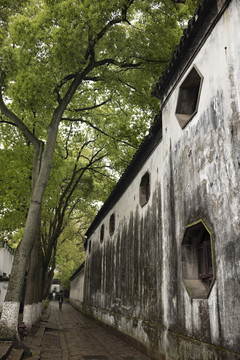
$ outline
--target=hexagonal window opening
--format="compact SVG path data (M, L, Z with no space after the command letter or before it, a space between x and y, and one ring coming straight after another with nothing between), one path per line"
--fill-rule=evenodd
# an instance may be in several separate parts
M212 238L212 233L204 221L200 220L187 226L185 230L183 240L181 245L182 261L182 276L184 285L188 293L191 298L207 298L209 295L215 279L215 273Z
M194 66L183 82L180 87L179 90L177 105L176 110L176 116L181 127L183 129L196 113L198 109L199 100L203 77L197 69Z

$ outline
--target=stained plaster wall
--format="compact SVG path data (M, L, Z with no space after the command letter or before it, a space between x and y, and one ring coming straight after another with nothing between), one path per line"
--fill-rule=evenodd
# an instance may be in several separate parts
M240 27L240 5L237 0L233 0L202 47L176 85L164 100L162 109L163 127L163 136L161 141L122 196L87 241L91 244L91 254L87 249L85 269L85 312L112 326L137 340L145 346L146 351L157 359L211 359L218 360L240 359L240 288L239 284L240 272L240 223L239 219L240 199L239 193L240 173L240 119L239 115L240 103ZM186 225L198 219L204 219L213 233L213 243L216 272L216 280L208 299L191 299L183 285L181 263L181 244ZM201 93L198 112L184 129L180 128L175 115L179 86L194 64L204 77ZM139 185L142 177L147 170L151 174L151 195L148 203L142 209L139 205ZM116 215L116 229L113 237L109 236L109 220L112 213ZM100 241L100 229L103 222L105 226L105 236L102 245Z
M84 297L84 267L78 274L77 276L72 279L71 278L70 294L69 298L72 305L81 310L82 310Z
M2 281L4 280L0 280L0 314L2 311L3 303L5 298L8 286L8 280Z
M4 276L9 277L11 273L11 272L14 254L13 255L13 251L11 248L10 249L6 243L2 243L4 244L0 244L1 248L0 246L0 276L3 276L3 273L7 274Z
M6 275L0 281L0 313L2 310L2 308L4 300L6 295L8 284L8 279L11 273L12 266L14 254L12 249L5 243L1 243L0 252L0 274L1 278L5 273Z

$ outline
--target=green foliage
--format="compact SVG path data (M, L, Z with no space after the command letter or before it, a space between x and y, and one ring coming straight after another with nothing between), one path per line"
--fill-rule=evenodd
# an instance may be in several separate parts
M31 146L26 146L25 140L16 128L11 127L4 124L0 124L0 135L1 133L0 142L1 143L0 154L0 226L2 234L14 232L19 228L24 226L25 221L28 210L30 196L31 182L31 166L33 154L33 150Z
M63 283L67 286L68 278L83 258L81 241L79 239L89 225L101 203L105 200L137 149L159 109L158 102L150 96L152 87L166 65L188 19L196 7L196 0L186 0L185 4L177 4L170 0L136 0L132 2L128 0L28 0L2 0L0 7L0 22L3 26L0 32L0 87L9 109L15 113L32 134L45 143L51 131L50 122L56 114L56 109L68 92L77 75L81 77L78 88L65 108L59 129L50 178L44 197L42 208L42 234L47 244L50 240L50 231L58 208L64 218L58 234L60 244L57 253L57 265ZM31 175L34 150L30 144L14 126L4 123L10 119L3 115L0 119L0 227L3 235L15 242L20 241L28 209L31 192ZM88 167L75 187L69 185L75 170ZM89 165L90 159L94 157L98 153L98 162ZM82 153L78 152L85 143Z
M57 263L56 267L57 273L56 277L60 280L61 284L65 289L69 289L70 281L69 279L79 266L83 262L85 258L85 253L81 236L76 236L77 229L74 230L74 224L72 223L63 233L60 238L57 253L57 260L56 258Z
M49 305L50 300L51 299L47 298L44 304L44 308L47 309Z

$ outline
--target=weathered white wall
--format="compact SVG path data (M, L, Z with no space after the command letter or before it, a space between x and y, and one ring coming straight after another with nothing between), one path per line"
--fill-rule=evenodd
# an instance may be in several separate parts
M163 110L163 126L165 133L163 140L164 151L167 157L171 148L174 179L176 238L181 240L186 224L201 216L205 217L214 231L214 237L216 264L216 283L207 301L191 300L185 292L180 296L184 297L183 310L186 315L185 324L187 332L192 336L202 337L202 326L208 326L210 330L204 330L213 344L239 351L240 309L239 285L236 280L240 274L239 262L240 250L239 240L240 236L240 193L239 189L240 171L240 157L239 153L240 135L240 84L239 80L240 72L240 33L238 24L240 19L240 5L238 1L233 1L225 12L215 29L193 62L204 77L200 99L198 112L183 131L176 122L175 113L179 85L175 90ZM164 312L166 327L171 321L171 312L169 308L173 303L167 295ZM168 257L168 221L163 228L163 238L165 242L165 256ZM170 162L164 161L165 184L164 188L168 186ZM201 314L203 306L209 310L205 313L210 324L201 324L205 320ZM166 267L162 276L166 279L166 284L170 281ZM169 208L168 200L165 196L164 207Z
M163 112L163 138L151 156L146 162L126 191L88 240L92 244L91 255L87 250L85 270L85 297L86 311L107 324L111 325L143 343L157 359L162 359L163 354L168 354L170 359L212 359L216 360L235 359L240 355L240 288L239 284L240 272L240 220L239 216L240 202L239 184L240 180L240 81L240 5L237 0L233 0L213 31L164 105ZM216 268L216 280L208 299L191 299L183 285L181 273L181 244L186 225L202 218L208 223L214 234L214 252ZM181 129L175 115L179 86L194 64L204 77L198 111L185 128ZM151 175L151 195L148 203L142 209L139 204L139 183L147 170ZM109 236L109 218L114 211L116 220L116 229L113 237ZM100 241L100 229L103 222L105 226L105 237L102 245Z
M6 294L8 285L8 281L0 281L0 311L1 313L3 304Z
M81 310L82 310L82 308L84 297L84 269L82 269L80 273L72 280L71 279L70 290L70 296L69 294L70 301L72 304L73 305Z
M12 265L13 261L13 257L14 257L12 249L11 249L4 243L0 249L0 276L3 276L3 273L5 273L7 278L8 277L9 277L11 273Z
M12 249L10 249L6 243L1 243L0 252L0 277L1 275L2 277L5 272L7 278L10 276L11 272L14 255ZM8 281L6 281L2 280L1 282L0 280L0 313L2 310L2 308L4 300L6 295L8 283Z
M51 284L50 290L49 291L50 293L54 292L59 293L61 289L61 285L59 284Z

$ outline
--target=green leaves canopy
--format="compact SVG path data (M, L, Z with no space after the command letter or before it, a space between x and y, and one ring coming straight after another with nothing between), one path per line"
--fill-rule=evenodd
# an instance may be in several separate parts
M58 108L68 96L72 83L78 79L79 84L73 96L66 102L58 135L55 158L50 182L44 199L43 210L59 198L55 192L64 177L56 175L65 173L60 159L74 154L84 138L92 139L100 150L104 148L107 155L107 164L111 169L111 175L122 172L134 153L158 110L158 102L150 97L151 87L157 80L182 32L188 18L197 1L191 0L182 5L170 0L95 0L42 0L16 1L10 0L0 5L2 29L0 35L0 84L3 97L9 108L13 110L37 139L45 142L50 131L49 125ZM32 150L25 138L17 131L8 130L5 123L0 136L2 165L8 156L13 156L15 170L7 171L2 179L7 184L14 171L13 184L1 189L3 196L1 202L2 212L10 211L14 196L19 199L18 191L22 193L20 202L14 206L14 211L18 211L21 202L20 218L24 220L24 213L30 194L30 177ZM9 122L7 116L2 116L0 121ZM3 137L12 131L8 141ZM83 134L81 139L76 138L78 133Z

